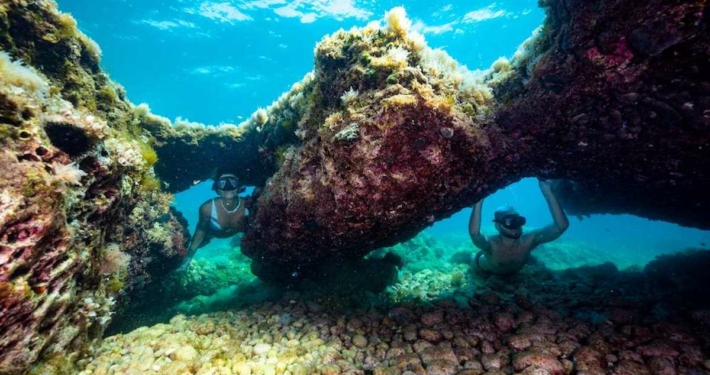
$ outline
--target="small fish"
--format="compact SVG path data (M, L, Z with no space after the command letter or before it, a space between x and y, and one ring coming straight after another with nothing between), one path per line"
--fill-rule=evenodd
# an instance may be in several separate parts
M198 179L199 180L193 180L192 184L193 186L198 184L202 181Z

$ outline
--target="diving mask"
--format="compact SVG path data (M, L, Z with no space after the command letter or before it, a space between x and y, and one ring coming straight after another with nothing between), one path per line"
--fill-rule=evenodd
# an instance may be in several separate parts
M517 214L511 214L507 215L493 221L500 224L504 227L508 229L513 230L521 228L522 226L526 224L526 218Z
M225 191L229 191L236 190L239 188L239 181L236 177L230 176L226 176L218 179L216 184L218 189Z

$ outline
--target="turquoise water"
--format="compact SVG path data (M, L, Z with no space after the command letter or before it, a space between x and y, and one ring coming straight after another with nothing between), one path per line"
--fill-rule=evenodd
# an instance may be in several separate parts
M59 0L59 8L76 17L82 30L98 42L103 51L102 68L127 89L129 99L135 103L147 102L155 113L171 118L179 117L208 124L239 123L259 107L265 107L313 68L313 47L323 36L342 28L347 29L381 19L385 11L402 3L390 1L322 0L288 2L281 0L245 0L220 2L179 0L152 2L109 0L92 2L80 0ZM544 15L534 0L510 1L412 1L403 3L416 28L425 35L430 46L444 49L462 64L472 69L485 69L500 56L511 56L518 46L542 23ZM556 244L595 263L610 259L621 266L643 265L659 254L678 251L688 248L708 248L710 233L626 215L599 215L579 220L571 218L571 227ZM494 194L485 201L483 216L487 224L496 206L512 204L529 219L527 228L541 227L552 220L534 179L525 179ZM473 249L466 235L470 209L466 209L435 224L425 232L452 249ZM176 195L175 206L184 213L194 230L198 205L213 195L206 183ZM237 251L228 241L216 241L200 253L203 258L231 257L227 252Z
M403 4L416 26L424 33L430 46L443 48L461 63L472 69L487 68L499 56L511 56L516 49L543 20L543 12L537 8L537 0L490 1L388 1L322 0L289 2L281 0L190 1L184 0L160 1L116 0L95 1L76 0L58 0L60 9L71 14L77 19L82 30L98 42L103 51L102 67L113 79L126 87L130 101L149 103L154 112L170 118L181 117L208 124L224 122L240 122L259 107L268 105L313 68L313 47L322 37L339 29L365 25L370 21L382 19L385 11ZM285 3L298 4L295 9Z

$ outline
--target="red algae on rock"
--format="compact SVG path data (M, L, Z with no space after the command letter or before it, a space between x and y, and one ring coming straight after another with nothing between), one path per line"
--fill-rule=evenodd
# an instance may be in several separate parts
M417 34L393 26L402 15L393 11L388 25L342 31L325 38L316 48L316 62L309 107L298 125L298 132L304 143L288 152L281 167L269 181L258 201L254 225L247 230L242 243L244 252L262 264L285 267L322 262L332 254L331 249L349 248L341 252L352 258L359 258L378 246L396 243L428 225L458 204L457 196L464 192L474 177L484 172L484 162L472 152L489 148L491 143L480 129L483 119L490 114L491 94L472 72L460 67L445 53L429 49ZM436 202L427 197L429 191L439 191ZM285 271L269 271L267 266L262 276ZM288 240L271 241L274 235ZM372 215L373 211L386 214Z
M617 1L603 3L546 1L547 21L509 61L499 60L483 76L472 76L442 52L428 50L417 35L388 26L341 31L324 39L316 48L316 65L308 93L308 105L296 131L302 143L292 143L278 171L270 178L258 202L254 223L242 240L245 253L257 261L256 273L272 281L300 266L327 262L332 256L359 258L373 249L409 239L423 228L522 176L573 179L555 188L573 211L583 213L593 210L627 212L703 227L710 225L695 207L706 207L710 135L705 116L708 81L707 65L698 63L708 59L708 32L701 3L673 4L657 1L641 4Z
M70 372L77 359L96 343L118 307L125 303L130 292L142 288L139 279L146 283L168 270L155 264L176 262L187 245L184 224L168 207L171 196L160 192L154 182L149 149L142 133L133 127L139 116L116 91L116 87L98 68L99 55L96 45L77 30L71 16L57 12L52 1L5 1L0 7L0 48L0 160L0 282L0 374L25 374L31 367L38 372Z

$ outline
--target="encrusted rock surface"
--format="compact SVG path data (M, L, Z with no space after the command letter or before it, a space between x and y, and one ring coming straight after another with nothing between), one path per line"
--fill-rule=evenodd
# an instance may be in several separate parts
M136 124L149 115L125 102L121 88L110 81L99 69L99 51L95 44L77 30L71 16L57 12L52 1L3 1L0 6L0 172L3 176L0 180L0 374L25 374L34 363L36 371L62 371L73 366L78 356L99 338L119 304L128 300L130 294L163 274L184 255L187 236L182 218L169 209L170 195L162 193L152 171L156 156Z
M504 147L496 137L496 131L483 131L484 120L491 115L492 94L480 79L443 52L428 48L420 35L408 30L408 21L401 8L387 13L387 26L370 26L328 36L317 45L312 91L308 92L308 107L295 132L304 142L287 150L281 167L267 183L259 199L253 223L243 237L242 248L244 253L267 266L254 268L257 273L291 273L273 266L295 267L322 262L335 255L357 259L377 247L390 245L411 237L423 228L459 209L475 195L501 187L519 177L519 166L497 157ZM478 181L491 182L483 190Z
M708 195L710 148L710 22L708 1L688 1L672 3L658 0L642 2L616 1L547 1L547 21L539 36L544 52L518 71L528 81L512 102L497 112L497 123L512 135L523 134L528 141L519 143L519 148L532 147L538 155L536 162L537 174L574 179L574 183L564 183L556 190L564 206L572 214L609 213L627 213L706 229L710 228L710 217L704 214L710 207Z
M546 1L547 21L519 50L511 62L498 60L483 79L474 78L445 55L426 48L417 34L407 31L407 19L397 12L387 14L387 27L342 31L325 38L317 47L312 91L308 91L309 105L296 130L304 142L288 151L279 170L267 183L259 201L254 220L243 239L243 251L257 262L260 275L289 273L298 267L326 261L336 255L360 257L373 249L407 239L425 227L522 176L572 179L578 188L559 194L575 213L589 211L588 198L602 211L625 212L708 228L708 195L704 193L710 188L710 77L707 8L705 1L683 3L611 1Z

